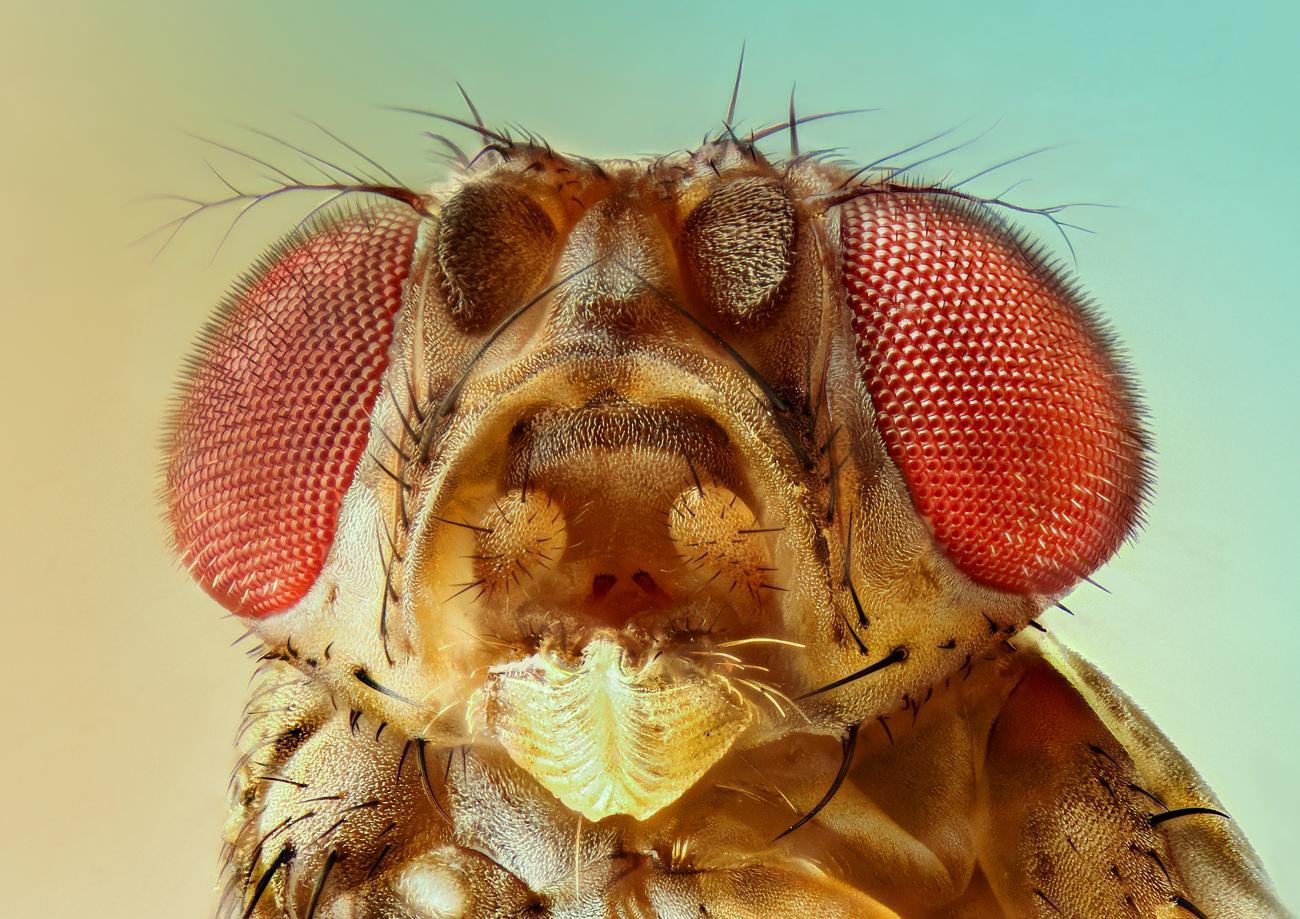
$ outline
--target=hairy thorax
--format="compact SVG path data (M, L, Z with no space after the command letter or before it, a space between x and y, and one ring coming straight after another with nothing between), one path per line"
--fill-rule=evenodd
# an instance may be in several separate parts
M1146 475L1134 405L1107 343L1070 285L981 201L804 156L778 162L728 137L689 152L646 161L589 161L530 144L493 144L447 186L400 204L338 213L287 239L235 295L209 336L176 416L168 484L179 549L201 585L247 621L264 648L244 733L227 844L227 907L238 914L335 917L826 916L1175 915L1192 905L1178 857L1151 812L1205 803L1134 752L1083 669L1021 630L1110 555L1132 526Z

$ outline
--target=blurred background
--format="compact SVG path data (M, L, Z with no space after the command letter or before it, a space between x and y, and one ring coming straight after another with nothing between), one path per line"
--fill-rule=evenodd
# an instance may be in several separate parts
M195 220L155 259L162 237L130 242L186 210L163 193L213 200L226 192L210 166L239 183L264 187L265 168L187 135L198 134L308 174L296 155L247 129L263 129L327 157L359 162L302 118L314 118L416 185L446 174L421 132L437 126L381 108L399 104L463 113L453 81L463 81L490 122L525 124L562 149L594 156L652 154L692 145L720 123L742 39L749 49L738 119L747 128L783 117L792 82L803 111L876 106L879 111L804 128L804 147L837 146L862 163L960 124L945 142L984 137L934 164L928 175L959 178L1047 144L1065 145L989 174L971 188L992 195L1021 180L1011 197L1030 206L1086 201L1119 205L1071 213L1095 234L1072 233L1080 275L1129 349L1144 386L1158 449L1158 489L1143 536L1097 576L1110 592L1082 588L1044 623L1102 665L1191 757L1253 840L1288 903L1300 907L1300 727L1293 679L1300 656L1300 605L1296 598L1299 313L1294 278L1298 250L1296 5L1288 3L985 2L716 4L706 2L606 3L32 3L10 0L0 19L0 170L7 184L1 229L3 430L0 554L5 590L5 755L0 763L4 826L0 869L9 916L197 917L210 913L232 740L250 666L230 643L241 631L169 560L156 495L159 428L180 366L200 326L236 274L310 206L304 199L250 213L223 243L233 210ZM1029 221L1028 228L1068 257L1050 224Z

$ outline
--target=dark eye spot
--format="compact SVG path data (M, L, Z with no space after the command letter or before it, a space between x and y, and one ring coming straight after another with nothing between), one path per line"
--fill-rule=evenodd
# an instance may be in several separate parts
M732 182L712 192L687 218L682 232L683 254L700 293L711 306L737 320L746 321L761 315L778 297L792 266L795 231L794 208L780 185L764 179L752 178Z
M524 302L536 289L552 263L559 233L543 209L523 192L507 186L490 183L474 183L461 188L441 210L436 248L444 295L451 315L464 327L475 330Z

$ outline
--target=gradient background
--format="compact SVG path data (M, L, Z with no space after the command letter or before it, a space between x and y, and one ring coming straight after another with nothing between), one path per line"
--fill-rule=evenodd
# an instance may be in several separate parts
M1098 661L1189 754L1251 836L1289 904L1300 906L1300 729L1293 678L1300 655L1296 592L1297 319L1297 15L1294 3L817 3L721 6L702 2L413 4L361 9L359 4L8 4L0 28L0 167L7 186L0 238L3 279L3 420L4 744L0 781L7 915L181 917L209 912L231 744L249 666L228 644L240 631L169 562L154 494L157 433L179 364L229 279L304 211L304 200L248 218L213 259L230 214L197 222L157 261L128 241L177 213L177 204L135 200L159 192L215 197L222 191L204 161L254 185L261 169L185 137L184 129L294 163L239 125L262 126L329 156L345 155L294 115L310 115L359 144L414 184L440 176L418 119L379 110L382 103L462 111L452 81L463 80L491 121L523 121L563 149L598 155L655 153L692 144L719 123L742 38L750 49L739 114L747 126L782 117L792 80L804 111L877 105L882 111L804 129L805 147L840 145L862 162L968 119L962 139L995 125L983 140L935 165L957 178L1046 143L1070 145L1005 169L973 187L991 194L1025 178L1014 199L1030 204L1103 200L1123 207L1075 214L1098 234L1075 236L1080 273L1129 347L1146 389L1158 450L1159 487L1144 536L1098 576L1113 593L1081 588L1069 601L1079 618L1050 613L1045 623Z

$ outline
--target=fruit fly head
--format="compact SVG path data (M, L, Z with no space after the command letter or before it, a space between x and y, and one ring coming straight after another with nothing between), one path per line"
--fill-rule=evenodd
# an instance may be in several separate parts
M812 155L773 161L729 131L695 150L648 160L593 161L496 136L445 187L319 218L275 247L231 296L194 358L171 431L166 488L176 546L198 583L284 658L322 682L337 700L433 744L496 743L569 807L595 820L618 812L645 818L671 803L719 758L792 731L830 732L891 711L983 658L1108 558L1134 526L1147 476L1135 401L1107 340L1072 283L1003 219L999 205L946 188L903 184L890 170L856 173ZM660 755L634 742L645 729L671 741ZM602 765L586 775L573 751Z

